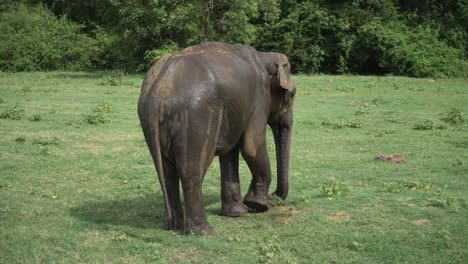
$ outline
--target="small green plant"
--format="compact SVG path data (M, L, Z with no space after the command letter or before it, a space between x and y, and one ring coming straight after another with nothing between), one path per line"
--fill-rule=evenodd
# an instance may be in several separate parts
M428 119L424 119L426 120L421 120L416 122L414 126L414 129L419 130L433 130L436 126L436 122L432 120Z
M15 141L16 142L20 144L26 144L27 142L27 140L25 136L20 136L16 138Z
M367 84L367 88L370 89L375 88L376 87L376 83L375 82L371 82Z
M432 204L435 206L440 207L448 207L454 203L455 202L455 198L451 195L447 189L449 187L446 185L445 184L443 188L439 188L436 193L436 198L432 200Z
M386 188L386 192L393 193L400 193L405 191L406 190L424 190L428 191L436 188L436 186L430 183L425 182L421 183L422 182L408 181L402 181L390 186L387 190Z
M346 123L346 127L353 128L362 128L363 126L363 122L355 120L353 121L349 121Z
M128 240L128 235L124 233L116 233L113 237L112 235L112 240L118 242L127 242Z
M346 85L345 86L341 86L336 88L337 91L339 91L347 93L353 93L357 90L353 87L350 87Z
M98 82L99 85L116 86L120 86L124 84L123 79L124 75L125 75L123 71L121 70L113 70L109 75L105 76L102 77Z
M98 125L96 124L101 124L110 123L111 121L105 114L101 112L97 112L97 113L94 112L86 115L85 114L83 121L89 124Z
M336 196L340 196L345 193L348 189L344 184L340 183L333 179L330 179L321 186L320 192L321 196L328 197Z
M3 104L5 102L0 96L0 104Z
M443 116L442 120L448 123L456 125L460 124L464 122L464 112L457 108L451 108L448 112L444 113L444 118Z
M366 115L370 113L370 108L368 107L359 107L355 112L354 114L357 115Z
M40 114L36 114L32 116L29 118L29 121L36 122L42 121L43 119L43 118Z
M435 127L435 129L442 130L447 129L447 126L444 124L437 124Z
M375 105L382 105L387 103L387 101L381 97L378 97L371 100L371 102Z
M4 182L2 182L4 183L0 185L0 188L11 188L12 186L12 184L10 182L6 181Z
M454 162L453 166L463 166L464 164L464 162L462 158L458 157L457 156L455 163Z
M56 137L51 138L45 137L41 137L34 139L32 144L40 145L44 146L51 145L59 145L60 143L60 139Z
M271 239L260 245L260 254L262 257L262 261L265 263L273 263L274 261L275 256L279 254L282 250L281 245L276 241Z
M31 92L32 90L30 86L26 86L22 88L21 91L24 92Z
M41 151L41 155L42 154L46 156L53 155L54 153L51 149L47 148L43 148Z
M104 101L95 106L92 112L97 113L113 113L115 112L115 108L112 103L108 102L109 101Z
M364 250L364 244L356 241L353 241L350 246L350 250L351 249L355 251L360 251Z
M360 121L355 120L351 121L344 121L338 120L340 121L334 121L326 120L322 122L321 125L326 126L328 126L336 129L347 128L345 127L352 128L361 128L363 127L363 123Z
M4 119L19 120L23 118L25 114L25 110L20 105L16 105L12 107L7 109L1 113L0 114L0 119Z
M372 131L374 136L379 137L383 137L393 134L395 134L395 131L388 130L382 129L376 129Z

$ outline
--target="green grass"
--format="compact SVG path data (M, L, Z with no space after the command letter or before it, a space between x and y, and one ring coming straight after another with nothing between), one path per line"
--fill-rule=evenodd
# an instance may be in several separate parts
M49 73L0 73L0 113L6 113L0 121L0 263L227 263L468 263L468 185L467 154L468 145L467 122L460 121L468 111L468 80L436 80L390 77L316 76L295 76L298 89L295 104L295 119L290 172L290 194L285 202L275 200L270 211L233 219L217 216L220 205L220 182L218 161L213 162L204 182L204 196L209 222L215 231L213 235L203 237L183 235L162 230L163 205L161 193L153 166L139 126L136 107L142 76L119 76L119 82L108 82L105 74L53 72ZM392 164L373 158L377 155L401 154L406 163ZM246 191L251 177L243 161L241 167L242 193ZM417 130L415 125L430 124L431 130ZM270 152L274 150L273 139L269 137ZM275 172L273 151L270 155Z

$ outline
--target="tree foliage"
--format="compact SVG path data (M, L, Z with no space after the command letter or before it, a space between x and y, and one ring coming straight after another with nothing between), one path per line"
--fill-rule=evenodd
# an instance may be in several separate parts
M83 27L71 22L64 17L57 18L50 12L41 5L30 7L23 5L18 5L6 12L0 14L0 52L0 69L11 71L24 71L58 69L86 69L91 67L92 62L92 58L96 52L96 40L80 32Z
M215 40L248 44L260 50L282 52L289 56L295 71L304 72L387 74L440 77L461 76L467 75L468 0L349 0L149 0L21 0L25 4L20 11L34 13L30 17L14 15L19 9L11 7L17 5L5 0L0 0L2 36L9 40L1 45L0 69L12 71L10 64L24 58L24 67L17 67L16 70L32 70L64 67L29 59L21 49L28 50L26 43L39 42L45 31L43 26L29 27L28 37L20 36L12 30L13 17L31 23L31 17L42 17L49 22L69 27L67 39L75 38L78 45L72 49L76 53L84 52L79 58L85 61L61 64L91 66L97 68L123 68L129 71L143 71L155 59L167 53L204 41ZM42 46L55 52L57 43L45 42ZM71 61L70 56L53 55ZM81 43L89 49L81 49ZM16 51L13 43L18 43Z

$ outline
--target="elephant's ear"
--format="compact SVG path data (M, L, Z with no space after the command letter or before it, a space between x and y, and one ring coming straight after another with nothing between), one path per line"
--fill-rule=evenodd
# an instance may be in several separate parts
M287 91L288 87L288 79L287 79L284 67L281 62L278 65L277 75L278 77L281 88L286 89Z

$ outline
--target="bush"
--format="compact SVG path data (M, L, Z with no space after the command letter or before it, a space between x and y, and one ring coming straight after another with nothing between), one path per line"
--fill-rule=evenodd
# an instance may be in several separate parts
M115 112L115 108L113 104L109 102L105 101L104 101L95 106L95 107L93 110L94 113L113 113Z
M123 84L123 80L122 80L124 76L124 72L123 71L115 70L116 71L112 71L109 75L103 76L103 77L99 79L98 84L100 85L115 86L119 86Z
M464 122L464 112L459 109L455 108L451 108L447 113L444 113L445 116L441 119L448 123L455 124L455 125L460 124Z
M83 121L89 124L95 125L100 124L110 123L111 121L104 113L100 112L94 112L85 116Z
M326 197L339 196L343 194L348 191L348 187L344 184L340 183L333 179L331 179L321 185L320 191L320 195Z
M151 66L154 61L156 61L165 55L168 54L176 52L180 49L179 48L176 43L175 43L171 41L167 41L161 48L157 49L153 49L146 52L145 57L145 67L148 68Z
M35 114L29 118L29 121L36 122L42 121L43 119L43 117L39 114Z
M351 62L353 66L354 71L380 74L391 73L399 75L406 75L416 77L434 77L438 78L455 77L461 77L465 76L468 65L464 59L461 51L451 47L444 42L438 39L438 31L426 27L420 26L410 29L403 21L385 22L377 19L372 22L361 27L358 34L359 38L354 43Z
M432 120L426 119L425 120L421 120L416 122L414 126L414 129L419 130L433 130L436 126L436 122Z
M41 5L31 7L22 4L11 7L9 11L0 13L0 46L0 70L9 71L31 71L35 70L76 69L86 69L91 67L91 59L97 48L96 41L86 35L81 33L82 26L76 24L70 21L65 17L58 18L50 11Z
M53 145L59 145L61 141L59 138L55 137L51 138L45 137L40 137L33 140L33 144L42 145L42 146Z
M0 113L0 119L6 119L19 120L23 118L25 114L25 110L20 105L16 105L12 107L11 107Z

